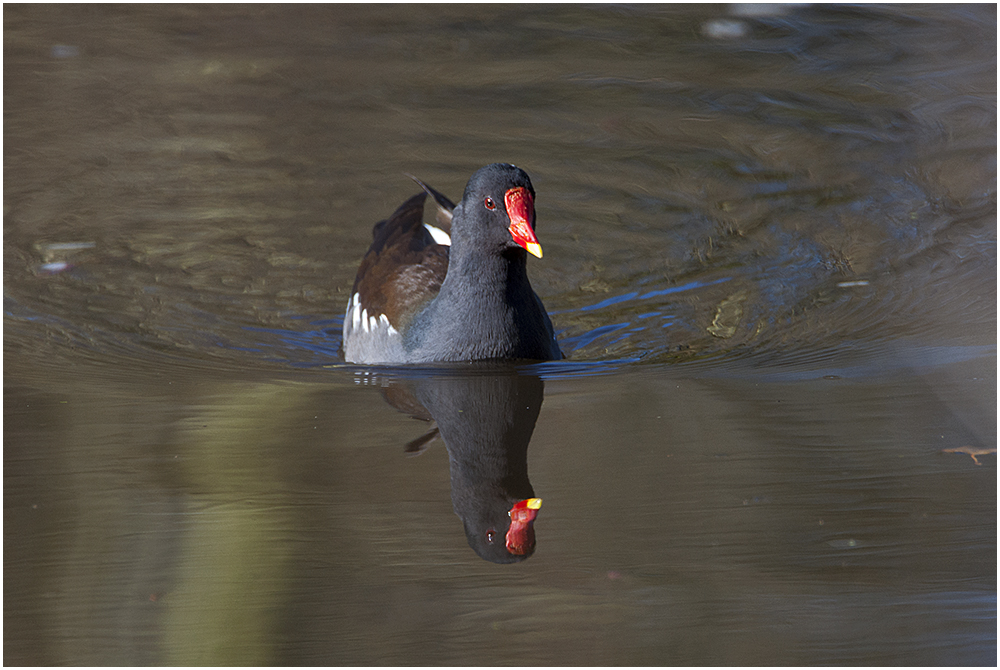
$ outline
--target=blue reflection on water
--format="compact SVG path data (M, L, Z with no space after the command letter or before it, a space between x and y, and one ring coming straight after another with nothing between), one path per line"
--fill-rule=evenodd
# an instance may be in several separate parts
M621 304L633 300L644 300L656 297L673 294L706 287L730 281L730 276L706 282L695 281L680 285L656 290L641 294L637 291L633 291L617 296L607 298L595 304L566 310L556 310L550 311L550 315L579 311L592 311Z

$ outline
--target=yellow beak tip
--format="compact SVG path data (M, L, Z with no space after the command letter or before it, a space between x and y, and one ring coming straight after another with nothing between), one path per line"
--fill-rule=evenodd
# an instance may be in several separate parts
M528 243L526 246L526 250L531 254L538 258L542 258L542 251L541 246L537 243Z

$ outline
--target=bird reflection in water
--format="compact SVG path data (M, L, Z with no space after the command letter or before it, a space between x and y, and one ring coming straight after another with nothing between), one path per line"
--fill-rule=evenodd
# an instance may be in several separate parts
M407 445L407 453L421 453L438 435L443 439L449 456L452 499L455 512L462 519L469 544L481 558L496 563L519 562L531 556L535 549L534 522L542 501L535 496L527 474L527 449L543 401L543 382L539 377L519 374L514 367L474 367L470 370L433 374L417 379L395 379L382 389L386 400L396 408L417 418L436 421L437 427Z

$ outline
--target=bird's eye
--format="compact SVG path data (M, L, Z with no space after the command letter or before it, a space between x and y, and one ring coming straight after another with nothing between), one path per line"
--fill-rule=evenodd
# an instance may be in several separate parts
M494 542L495 535L495 531L491 530L489 530L486 535L487 542L491 544Z
M484 205L487 209L492 210L496 210L496 205L494 201L491 197L487 196L484 201Z

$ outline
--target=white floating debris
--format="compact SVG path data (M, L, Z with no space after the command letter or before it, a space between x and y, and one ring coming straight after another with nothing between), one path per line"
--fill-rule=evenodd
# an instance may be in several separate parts
M729 5L728 9L728 13L733 16L760 18L783 16L790 14L793 10L808 7L813 3L734 3Z
M36 247L41 255L43 263L38 266L38 271L43 274L53 274L65 271L74 266L66 258L74 253L82 250L91 249L96 246L96 242L46 242L44 243L37 243Z
M50 243L42 245L42 248L46 251L71 251L94 248L97 244L94 242L66 242L64 243Z
M71 45L52 45L50 52L52 58L72 58L80 56L80 51L79 47Z
M43 264L39 267L39 271L46 274L55 274L69 269L72 266L67 262L62 261L58 262L52 262Z
M702 30L703 34L707 37L715 39L734 39L742 37L746 35L748 31L748 27L745 22L737 19L721 18L706 21L703 25Z

